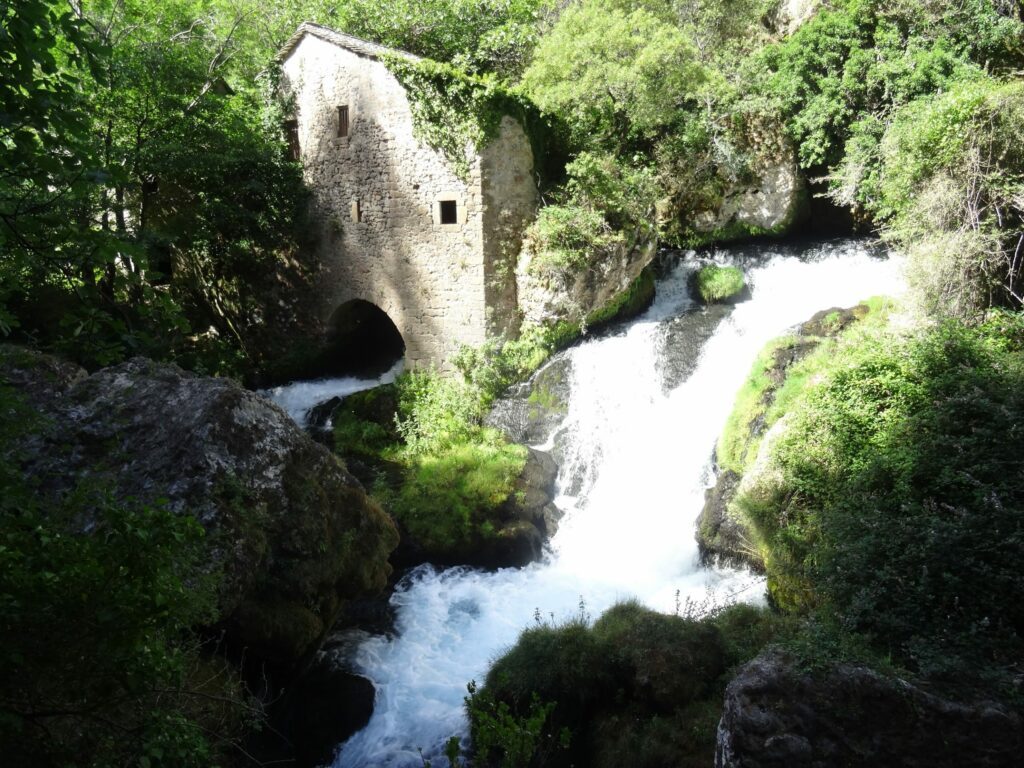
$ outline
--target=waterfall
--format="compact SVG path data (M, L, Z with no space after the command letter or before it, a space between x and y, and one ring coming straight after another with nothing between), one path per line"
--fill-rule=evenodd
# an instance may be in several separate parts
M821 309L850 306L872 295L897 293L902 288L896 263L879 257L862 241L846 240L806 247L755 246L718 252L717 260L745 265L753 297L730 310L694 307L686 287L693 266L685 261L660 283L654 306L619 332L587 341L566 352L572 363L569 409L559 430L561 460L556 504L566 513L546 561L525 568L483 572L462 567L440 571L424 565L406 576L392 597L397 619L394 635L369 637L361 643L353 661L356 669L377 685L376 709L368 726L343 745L335 762L338 768L422 766L420 751L437 766L445 763L440 747L451 735L467 736L463 700L469 680L482 681L491 661L514 643L520 631L536 621L558 622L583 613L595 617L618 600L634 596L655 609L671 612L688 599L703 604L764 600L763 581L743 571L700 568L693 530L710 478L712 449L755 357L764 344Z
M304 425L310 410L317 405L335 397L342 398L349 395L393 382L404 368L404 360L399 360L387 371L377 378L363 378L351 376L301 381L260 391L262 394L283 408L296 423Z

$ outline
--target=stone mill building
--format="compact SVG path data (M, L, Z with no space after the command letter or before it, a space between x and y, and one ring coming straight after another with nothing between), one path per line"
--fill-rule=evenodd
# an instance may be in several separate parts
M524 231L535 216L538 200L530 143L521 125L512 117L503 117L498 134L487 147L466 147L469 171L462 179L444 155L417 139L409 95L387 66L385 54L416 60L411 54L391 50L312 23L303 23L279 54L282 71L282 91L292 112L286 128L292 152L300 159L313 197L313 222L322 271L313 300L327 333L341 334L359 328L370 344L391 344L400 333L408 364L446 366L461 344L478 345L489 336L515 330L517 323L515 266Z

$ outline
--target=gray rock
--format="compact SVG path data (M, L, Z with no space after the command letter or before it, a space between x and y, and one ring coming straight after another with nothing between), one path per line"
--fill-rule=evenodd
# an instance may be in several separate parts
M0 382L17 389L29 405L38 410L43 410L56 406L73 385L87 378L88 374L86 370L75 364L52 356L40 354L14 345L0 345Z
M733 567L746 566L758 572L764 573L764 565L751 542L750 534L744 522L731 511L730 506L741 480L740 476L733 472L726 470L719 472L715 485L705 492L705 504L697 520L697 540L702 563L706 565L719 564Z
M727 688L724 713L718 729L715 767L722 768L875 768L882 766L904 766L908 768L1008 768L1019 765L1024 742L1024 725L1019 714L990 702L958 703L933 695L900 679L886 677L863 666L842 664L813 675L800 670L793 661L780 651L767 651L742 668Z
M551 359L528 381L514 388L509 394L495 402L485 420L486 424L502 431L510 441L531 445L544 443L566 417L571 386L572 361L568 355L560 354Z
M555 534L562 513L552 502L554 494L558 468L554 460L548 453L529 447L526 465L516 483L515 489L509 501L509 511L511 516L523 522L529 523L537 529L545 540Z
M278 406L228 380L195 376L176 367L138 358L89 376L70 375L60 397L27 394L53 425L25 447L23 470L40 478L46 491L59 494L87 477L108 481L118 496L152 503L163 499L170 511L194 516L208 531L210 571L223 570L219 601L219 625L227 631L228 642L285 670L315 651L346 600L381 590L389 577L388 555L398 543L394 524L331 453L310 439Z

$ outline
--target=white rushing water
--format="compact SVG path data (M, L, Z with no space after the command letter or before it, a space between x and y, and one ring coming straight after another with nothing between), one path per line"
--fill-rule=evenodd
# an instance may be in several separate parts
M336 397L342 397L393 382L404 368L404 361L399 360L394 366L379 377L362 378L353 376L301 381L264 390L261 393L283 408L300 426L305 424L308 413L316 405Z
M673 611L680 601L763 601L763 582L744 572L700 568L693 531L707 485L713 447L755 356L765 343L823 308L850 306L873 295L898 293L902 286L895 263L874 258L859 241L843 241L813 248L802 260L761 246L757 263L745 265L753 294L722 321L700 351L694 372L682 383L666 388L665 348L672 319L695 309L687 295L686 282L691 267L682 265L659 284L655 304L621 333L588 341L571 350L572 379L568 413L563 424L567 451L560 468L558 506L567 513L552 543L552 554L545 563L488 573L464 568L439 572L424 566L409 576L391 599L397 613L394 637L369 637L360 647L353 662L377 687L376 709L369 725L346 743L335 760L338 768L422 766L419 749L438 766L446 763L438 748L450 735L466 735L463 701L468 680L482 680L491 661L515 642L519 632L537 619L557 622L584 612L595 617L618 600L634 596L655 609Z

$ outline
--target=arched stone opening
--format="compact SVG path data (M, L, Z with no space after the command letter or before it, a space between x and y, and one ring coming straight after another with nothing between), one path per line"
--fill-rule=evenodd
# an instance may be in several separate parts
M389 316L372 302L356 299L344 303L334 311L328 323L326 361L331 373L340 374L376 374L385 371L405 355L405 342L399 330Z

